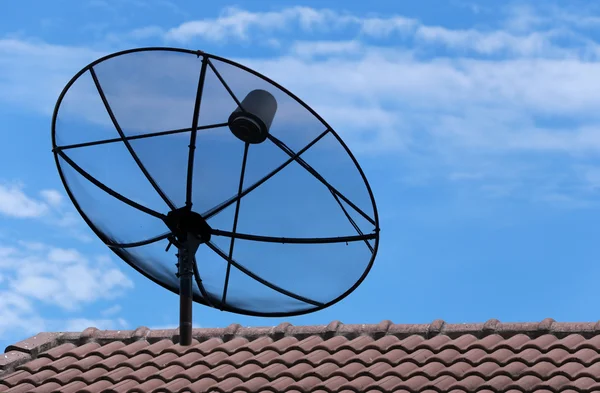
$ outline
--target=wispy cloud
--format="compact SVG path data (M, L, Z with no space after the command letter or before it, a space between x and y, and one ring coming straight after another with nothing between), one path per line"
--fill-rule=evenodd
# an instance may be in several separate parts
M36 311L30 299L24 296L5 290L0 290L0 337L5 337L8 332L20 332L20 334L34 334L44 330L44 320Z
M332 41L297 41L292 44L290 51L291 53L304 58L311 58L315 56L325 56L329 57L339 55L346 55L359 53L365 49L361 42L357 40L345 41Z
M157 37L168 43L186 43L202 41L225 44L232 41L251 41L255 44L270 44L273 39L287 41L291 39L291 31L297 37L299 33L326 34L333 32L343 32L350 36L379 39L393 37L406 39L410 45L442 45L452 50L471 51L484 55L499 54L521 56L569 56L573 50L560 43L565 38L579 42L588 56L598 57L598 45L580 32L570 29L581 25L583 20L588 20L587 25L594 25L594 19L581 14L562 13L555 7L544 8L544 15L535 7L522 5L510 5L505 7L505 18L494 26L463 29L455 29L423 23L419 20L401 15L358 15L330 9L295 6L267 12L254 12L235 7L225 8L218 17L187 21L175 27L146 26L134 29L122 37L140 40ZM335 52L341 47L331 44L330 48Z
M20 243L21 247L11 246L0 246L0 274L3 278L0 284L0 337L18 332L32 334L46 330L81 330L90 326L108 329L127 327L127 322L117 316L121 309L114 306L104 311L102 319L91 320L78 316L84 311L84 307L103 300L109 300L117 298L134 285L112 262L104 257L86 257L77 250L60 248L43 243ZM57 319L52 312L46 312L53 309L60 310L66 315L66 319Z
M359 33L367 36L382 37L398 32L402 33L411 29L417 24L416 20L399 15L388 17L373 16L367 17L356 16L347 12L340 12L329 9L318 9L301 6L295 6L274 11L262 12L252 12L236 7L226 7L218 17L187 21L178 26L166 29L158 26L150 26L134 29L127 37L147 38L154 36L163 38L167 41L174 42L187 43L195 39L200 39L216 42L226 42L230 40L250 40L254 34L258 34L262 36L284 31L323 32L339 31L340 29L351 28L358 29Z
M15 293L51 305L68 310L76 310L86 304L102 299L113 299L132 287L133 283L117 268L113 265L90 259L73 249L65 249L47 246L40 250L34 249L15 251L3 257L0 261L0 266L6 277L5 284Z
M48 189L47 190L43 190L39 193L45 201L49 206L57 208L58 207L62 206L63 200L64 199L62 194L56 190Z
M121 306L117 304L118 305L114 305L106 309L101 312L101 315L105 317L110 316L112 316L118 314L122 309L122 307Z
M135 30L129 38L142 40L154 37L170 42L198 43L204 41L226 43L232 40L245 40L256 44L275 39L286 43L265 55L236 59L282 83L321 113L358 154L394 154L397 160L413 160L423 166L419 171L431 171L446 179L453 173L477 173L484 160L493 160L500 169L510 160L525 163L532 154L549 162L559 156L568 159L569 165L551 170L542 165L537 169L552 177L559 173L576 177L582 191L593 182L593 176L577 175L582 165L595 166L600 152L600 116L596 110L600 105L600 68L597 43L567 17L553 23L549 13L538 13L537 8L511 6L506 8L505 18L494 25L457 28L429 25L402 15L356 15L341 11L303 7L290 7L268 12L255 12L229 7L216 17L188 21L177 26L148 26ZM4 42L4 57L16 52L18 61L9 60L8 73L13 72L22 63L39 63L35 46L40 46L49 65L40 75L45 80L60 80L69 68L53 53L71 52L68 57L80 65L101 52L91 50L12 40ZM49 108L54 102L55 94L43 101L38 90L19 87L16 96L22 96L21 104L36 108ZM523 174L514 170L510 182L506 176L496 180L511 184ZM539 177L528 185L545 190ZM2 91L17 90L15 84ZM513 191L520 187L504 187Z
M48 207L45 202L28 197L23 191L23 187L20 185L0 185L0 213L9 217L24 218L40 217L47 213Z
M82 241L89 241L89 237L81 232L82 219L74 213L72 206L64 203L64 197L62 193L54 189L41 190L37 198L27 193L24 185L18 182L7 182L0 185L0 216L23 219L38 219L42 222L50 226L61 228L67 234Z
M0 101L3 105L12 106L27 107L49 116L53 111L56 100L64 86L75 73L88 63L105 53L82 47L76 47L50 44L39 40L29 40L9 38L0 39L0 73L3 77L0 83Z

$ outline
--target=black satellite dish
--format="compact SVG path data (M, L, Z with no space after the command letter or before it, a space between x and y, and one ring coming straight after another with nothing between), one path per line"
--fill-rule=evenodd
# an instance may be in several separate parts
M379 238L379 222L374 197L365 176L358 163L338 134L311 108L281 86L253 70L229 60L203 52L171 48L141 48L115 53L94 61L76 74L63 90L57 102L52 121L53 151L60 176L71 201L89 226L106 245L133 268L156 283L180 295L180 344L191 344L192 301L223 310L247 315L276 317L299 315L329 307L351 293L367 275L376 256Z

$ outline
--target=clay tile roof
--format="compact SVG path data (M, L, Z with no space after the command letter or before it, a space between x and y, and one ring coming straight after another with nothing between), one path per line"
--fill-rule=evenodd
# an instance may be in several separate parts
M388 321L370 325L345 325L337 321L323 326L293 326L285 323L275 327L247 328L235 325L224 328L195 329L193 345L184 348L177 344L177 330L152 330L142 327L132 331L105 331L89 328L80 333L43 333L8 347L0 359L0 391L5 393L28 392L252 392L256 391L279 392L571 392L600 391L600 323L558 323L548 319L538 323L501 323L495 319L481 324L447 324L439 320L429 324L412 325L394 324Z

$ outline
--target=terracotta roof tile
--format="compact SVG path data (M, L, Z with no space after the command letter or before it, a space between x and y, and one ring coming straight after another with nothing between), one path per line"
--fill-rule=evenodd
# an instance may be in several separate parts
M85 382L76 380L62 387L61 392L62 393L76 393L81 391L86 388L89 384Z
M226 328L194 329L192 346L183 347L178 344L177 330L151 330L143 326L133 331L105 331L89 328L80 333L42 333L8 347L0 357L0 391L5 392L162 392L249 392L258 391L285 392L439 392L463 393L532 392L543 393L600 391L600 323L560 323L547 319L538 323L501 323L495 319L481 324L448 324L441 320L419 325L396 325L388 321L370 325L345 325L337 321L324 326L295 326L286 323L274 327L245 328L235 324Z

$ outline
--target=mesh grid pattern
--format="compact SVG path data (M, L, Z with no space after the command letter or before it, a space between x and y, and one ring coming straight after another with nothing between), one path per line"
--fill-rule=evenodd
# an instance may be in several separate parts
M175 293L179 292L175 246L168 251L170 228L163 222L169 212L187 205L204 217L213 230L210 244L202 244L196 255L198 273L210 298L219 300L223 309L244 314L281 316L304 313L328 306L350 293L368 273L376 254L379 228L374 199L362 170L340 138L316 113L285 89L257 73L233 62L205 53L163 48L149 48L119 53L99 60L86 67L67 85L57 105L53 122L53 142L58 168L68 193L86 222L115 253L143 274ZM266 140L257 144L246 144L232 133L227 124L229 116L248 93L257 89L268 91L277 100L277 109ZM194 300L207 304L199 289L194 289Z

